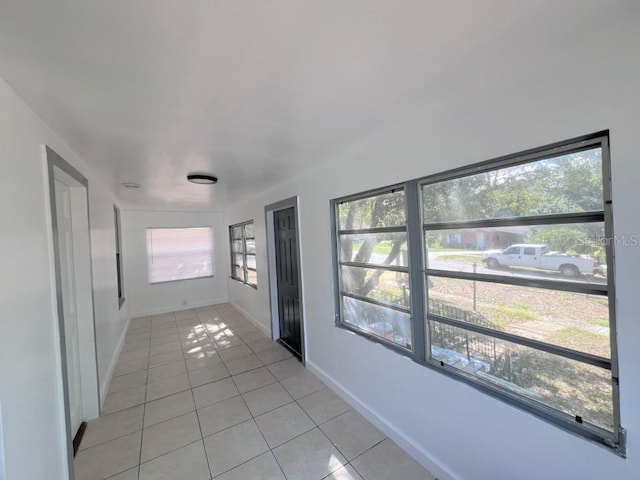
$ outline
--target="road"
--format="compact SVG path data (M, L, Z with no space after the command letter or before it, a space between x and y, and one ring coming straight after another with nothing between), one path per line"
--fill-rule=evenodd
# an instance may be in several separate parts
M602 276L582 275L573 279L564 277L558 272L518 268L503 267L495 269L490 269L479 259L476 264L476 273L484 274L501 275L508 277L515 277L531 279L561 280L566 282L598 284L603 285L607 285L607 278ZM457 261L451 257L461 256L462 257L472 255L479 256L483 253L480 251L464 250L462 251L437 251L428 253L428 268L456 272L464 272L473 273L473 264L466 260ZM373 253L371 257L371 261L377 263L382 263L386 259L386 255Z

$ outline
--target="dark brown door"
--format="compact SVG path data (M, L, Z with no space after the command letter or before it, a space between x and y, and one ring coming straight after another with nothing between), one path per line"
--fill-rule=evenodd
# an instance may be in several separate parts
M301 358L302 344L299 286L299 269L295 212L293 207L274 212L274 220L276 244L277 294L278 303L280 334L280 340L288 349Z

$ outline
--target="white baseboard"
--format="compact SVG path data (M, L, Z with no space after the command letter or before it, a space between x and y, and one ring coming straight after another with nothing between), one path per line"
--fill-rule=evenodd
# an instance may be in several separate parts
M396 427L377 414L353 395L350 391L327 374L311 361L307 360L306 367L326 384L340 397L379 429L392 440L396 443L434 475L439 480L454 480L455 477L445 468L437 462L422 448L401 432L396 429Z
M116 348L111 360L106 374L100 386L100 411L101 411L105 401L110 385L117 362L121 353L129 326L131 317L127 317L124 328L122 332Z
M250 314L245 310L233 301L229 300L228 303L234 307L237 310L248 320L255 326L259 329L269 338L273 338L271 330L269 328L262 324Z
M227 303L227 299L216 299L212 300L208 300L203 302L197 302L191 303L187 305L179 305L171 307L167 307L139 312L131 312L130 316L133 318L148 316L153 315L158 315L166 313L174 312L215 305L223 303Z

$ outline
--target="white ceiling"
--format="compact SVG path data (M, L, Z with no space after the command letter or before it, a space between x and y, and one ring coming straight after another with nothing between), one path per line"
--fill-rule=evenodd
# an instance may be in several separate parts
M552 49L553 43L575 30L593 26L618 1L576 0L467 0L63 0L0 0L0 74L115 191L124 205L133 208L217 208L256 188L263 188L326 159L393 122L395 117L417 105L438 105L455 95L449 86L481 81L496 66L522 63L521 52L533 42ZM212 172L221 179L214 188L185 183L185 175L192 171ZM143 188L126 192L120 182L139 182Z

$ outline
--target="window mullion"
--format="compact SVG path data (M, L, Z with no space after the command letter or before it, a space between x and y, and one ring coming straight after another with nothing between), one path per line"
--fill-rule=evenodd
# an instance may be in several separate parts
M605 244L608 271L607 278L607 285L609 294L612 299L616 299L615 290L615 264L613 212L611 185L611 162L608 136L602 140L602 159L603 193L605 216L605 235L608 240ZM608 302L609 310L610 345L612 362L611 369L612 374L613 410L615 428L614 435L614 440L622 453L626 455L626 446L624 440L625 430L621 427L620 410L620 400L617 339L617 328L616 301Z
M243 251L242 255L243 259L243 282L248 284L247 256L247 250L245 226L244 224L242 227L242 245Z
M422 273L423 264L422 243L422 225L417 180L405 183L405 200L407 220L407 242L409 271L411 319L413 334L413 354L418 361L425 361L426 353L425 309L426 302L423 297L425 293L424 280Z
M425 223L423 227L427 231L450 230L473 228L485 228L532 225L536 226L541 225L588 223L603 222L605 217L604 211L600 210L599 211L581 212L556 214L544 215L502 218L492 218L462 221L436 222Z

